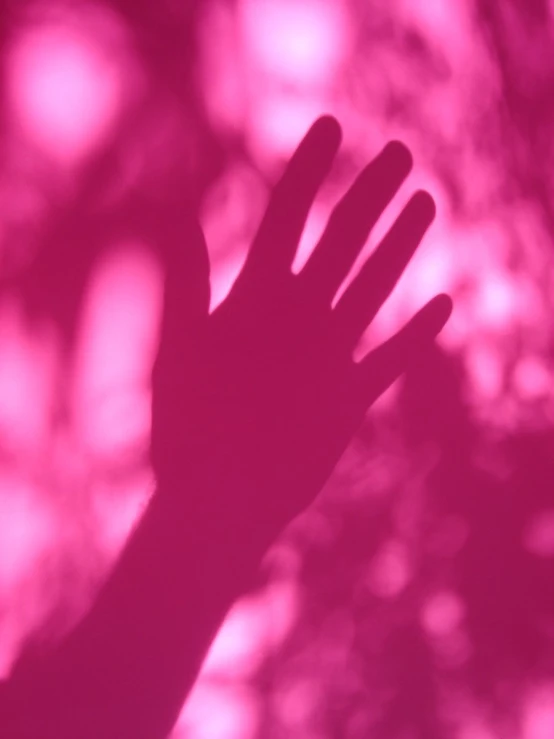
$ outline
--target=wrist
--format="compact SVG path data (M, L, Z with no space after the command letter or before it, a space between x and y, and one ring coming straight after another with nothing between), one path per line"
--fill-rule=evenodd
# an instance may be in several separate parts
M181 547L203 553L203 558L214 559L214 565L221 569L222 557L231 565L243 567L257 566L267 550L280 532L279 527L272 525L269 516L260 515L260 492L255 484L241 475L231 474L212 468L201 475L193 472L190 465L178 475L159 476L157 491L151 504L154 508L153 515L160 519L160 529L168 532L169 537Z

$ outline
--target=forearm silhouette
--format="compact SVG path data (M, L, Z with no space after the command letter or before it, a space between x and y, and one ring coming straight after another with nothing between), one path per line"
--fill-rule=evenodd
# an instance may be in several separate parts
M412 168L410 153L401 143L390 143L361 173L334 211L323 234L301 273L293 274L291 267L309 210L340 146L340 127L334 119L324 116L312 126L277 184L242 271L226 300L209 315L207 275L203 303L193 315L183 315L184 248L170 254L159 352L153 374L152 460L159 487L89 614L53 654L21 660L5 690L4 721L20 727L21 737L162 739L170 732L209 646L228 609L255 572L261 557L279 532L316 498L374 400L398 378L444 326L451 309L450 299L442 294L431 301L396 335L357 364L351 359L355 345L398 280L434 217L434 202L426 192L416 193L333 309L332 301L374 225Z

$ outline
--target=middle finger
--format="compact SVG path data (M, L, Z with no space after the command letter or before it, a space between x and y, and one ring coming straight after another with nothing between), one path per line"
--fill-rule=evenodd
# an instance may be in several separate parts
M351 268L364 245L371 230L405 179L412 167L412 158L408 149L399 142L394 141L389 143L377 157L362 171L349 190L332 212L327 226L320 240L299 276L309 287L330 302Z

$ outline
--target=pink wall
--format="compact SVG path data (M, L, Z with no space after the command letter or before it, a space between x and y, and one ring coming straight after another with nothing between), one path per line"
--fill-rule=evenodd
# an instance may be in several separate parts
M165 255L158 242L160 221L182 240L181 203L193 203L206 233L212 269L212 307L222 301L241 267L272 183L312 121L323 111L337 116L345 132L341 154L313 209L295 264L303 265L332 207L361 167L392 137L405 141L414 154L415 169L371 238L359 263L387 229L413 189L425 187L436 199L439 213L420 252L359 347L360 354L389 335L438 290L453 295L456 309L434 352L409 381L383 396L317 504L292 526L270 553L258 589L239 601L223 627L173 736L198 739L347 737L493 739L543 739L554 735L554 476L553 289L554 157L551 126L554 103L554 8L551 3L327 0L211 0L183 9L175 2L42 3L25 1L1 38L0 196L0 673L6 677L25 638L48 623L64 631L84 611L153 487L147 461L149 425L149 374L156 343Z

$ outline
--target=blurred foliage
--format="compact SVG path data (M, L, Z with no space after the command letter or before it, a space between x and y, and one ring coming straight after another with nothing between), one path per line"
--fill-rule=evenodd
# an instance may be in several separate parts
M352 0L343 4L353 29L347 55L333 80L299 82L298 99L312 95L345 123L345 146L323 203L323 212L358 167L389 136L403 136L422 161L423 183L436 188L447 221L440 234L451 266L445 274L459 308L457 332L423 358L393 399L370 417L316 507L294 524L270 554L253 593L264 595L273 581L292 581L299 594L299 607L286 633L249 678L227 679L228 688L249 684L257 697L252 737L484 738L538 739L553 716L554 620L554 468L552 412L553 308L552 234L554 223L553 145L554 14L549 2L366 2ZM0 120L1 192L0 305L21 304L30 336L53 325L66 373L72 366L86 286L103 254L121 237L145 238L161 261L172 238L187 238L180 223L183 209L201 215L217 243L208 244L215 278L222 265L239 264L262 206L261 199L281 166L287 144L271 146L259 100L251 58L242 58L236 21L249 3L116 0L104 4L19 1L5 4L1 25L3 114ZM22 31L37 24L68 19L78 28L93 16L97 42L116 50L123 76L121 106L107 133L76 162L63 164L22 134L10 100L10 55ZM70 398L62 379L46 425L51 431L42 449L23 454L2 423L0 441L3 468L34 482L51 508L60 511L65 535L39 568L2 594L2 624L21 618L28 631L83 597L108 555L99 551L91 500L95 481L120 492L138 469L97 469L59 446L59 428L71 426ZM211 737L186 714L174 736ZM236 76L225 93L216 51ZM540 720L530 715L544 690L551 707ZM25 635L10 627L3 631L16 645ZM221 112L216 99L229 94L227 109ZM67 565L77 555L78 573ZM490 303L489 287L500 301Z

